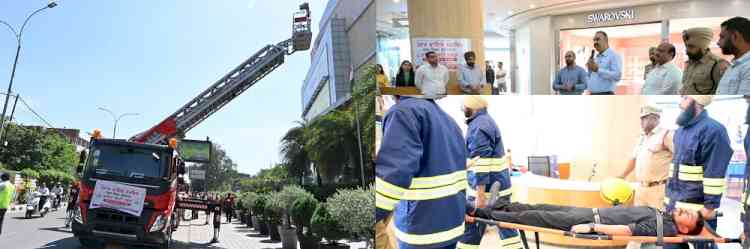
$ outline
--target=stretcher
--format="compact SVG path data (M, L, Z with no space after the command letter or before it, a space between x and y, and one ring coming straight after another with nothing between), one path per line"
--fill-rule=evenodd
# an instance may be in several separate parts
M676 244L698 242L727 243L741 243L740 238L723 238L710 228L705 225L703 233L711 236L695 236L681 235L674 237L663 237L660 231L657 236L627 236L599 234L584 234L561 230L520 224L504 222L475 217L475 221L487 224L496 225L501 228L514 229L519 231L522 242L525 249L529 249L528 242L524 231L530 231L534 232L535 241L536 245L536 249L540 249L539 233L547 233L579 239L619 241L631 241L645 243L655 243L659 249L666 243ZM498 194L500 186L498 181L491 186L489 201L490 205L497 203L499 196ZM658 230L663 230L661 226L662 220L658 219ZM716 216L723 216L720 212Z
M525 235L525 231L529 231L534 232L537 249L539 248L539 233L546 233L560 235L568 237L580 239L599 240L626 241L633 241L645 243L657 243L659 239L657 236L626 236L599 234L586 234L576 233L569 231L532 226L520 224L496 221L477 217L476 221L494 225L503 228L519 230L524 247L528 249L528 243ZM662 239L663 243L677 243L700 242L727 243L740 243L740 239L724 238L717 236L707 237L709 236L694 236L680 235L682 236L670 237L663 237Z

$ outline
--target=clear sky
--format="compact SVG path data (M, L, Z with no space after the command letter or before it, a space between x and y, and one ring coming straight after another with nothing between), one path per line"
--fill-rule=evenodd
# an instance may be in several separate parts
M118 138L126 138L143 131L158 123L265 45L279 42L291 37L291 17L303 0L210 0L124 0L120 1L82 0L60 0L58 6L38 14L32 18L23 35L22 50L13 89L54 126L80 129L84 133L100 127L106 137L111 137L113 120L107 113L97 110L100 105L117 113L136 112L141 116L122 118L118 128ZM308 51L296 53L286 58L286 63L188 133L188 138L203 139L207 136L224 147L231 158L236 161L240 172L255 173L279 160L279 140L301 115L300 89L310 64L310 56ZM19 29L27 14L47 4L48 0L0 1L0 18ZM4 27L0 27L0 91L6 92L16 46L14 36ZM327 0L310 0L315 35ZM20 123L42 125L40 121L19 103L15 114Z

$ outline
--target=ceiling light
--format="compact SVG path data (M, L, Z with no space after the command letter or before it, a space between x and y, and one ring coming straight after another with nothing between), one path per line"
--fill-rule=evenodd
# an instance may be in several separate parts
M535 8L536 6L534 4L530 4L529 7L531 9Z

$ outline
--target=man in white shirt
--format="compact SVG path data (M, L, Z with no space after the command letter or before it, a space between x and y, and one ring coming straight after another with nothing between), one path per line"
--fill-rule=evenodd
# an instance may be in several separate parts
M469 51L464 54L464 56L466 63L465 65L460 65L459 68L458 81L460 85L461 90L466 94L480 94L480 90L486 83L486 76L481 70L475 63L475 54L473 51Z
M720 37L718 44L724 55L733 55L734 57L730 66L723 76L718 86L717 95L746 95L750 94L750 20L743 17L734 17L722 23Z
M646 77L646 80L642 88L641 93L643 95L676 95L681 87L682 79L682 73L678 67L672 62L676 53L675 47L671 44L666 42L660 44L657 48L655 54L655 60L656 64Z
M503 93L507 92L506 80L506 76L507 72L503 69L503 64L502 62L498 62L498 68L496 71L496 82L495 82L498 94L501 92Z
M449 79L449 71L446 67L438 63L438 56L433 50L424 54L428 63L419 67L416 72L415 85L422 93L427 98L437 98L446 95L447 84Z

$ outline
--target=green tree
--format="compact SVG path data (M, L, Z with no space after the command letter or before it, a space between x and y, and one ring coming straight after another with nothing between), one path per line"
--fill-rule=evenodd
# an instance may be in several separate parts
M33 169L38 172L46 170L54 170L61 173L69 174L63 178L71 178L78 160L75 145L71 144L60 134L53 130L46 130L41 127L29 127L19 126L13 123L9 123L6 132L5 140L8 142L7 146L0 146L0 161L10 169L20 171L27 169ZM62 179L64 175L56 174L60 176L56 178Z
M286 165L288 172L288 176L295 179L297 184L302 185L302 182L307 169L310 164L310 161L305 148L305 136L304 136L307 125L304 121L297 121L298 126L292 128L288 130L281 140L281 147L280 151L282 158L282 162Z
M356 130L353 125L354 124L353 113L348 111L337 110L316 118L310 124L309 129L306 129L305 136L307 153L311 161L315 163L315 168L318 174L322 179L324 183L330 183L335 181L342 173L344 168L356 164L358 157Z
M364 170L366 181L370 183L374 182L374 168L375 146L375 131L376 127L375 114L376 82L375 75L376 65L368 65L361 72L360 76L353 86L353 92L352 96L353 102L357 107L358 114L354 118L359 118L362 147L363 152Z
M12 122L7 125L4 138L7 143L7 146L0 146L0 162L9 166L9 168L20 171L27 168L38 169L42 168L42 163L44 152L43 142L45 135L42 127L26 127L18 126Z

